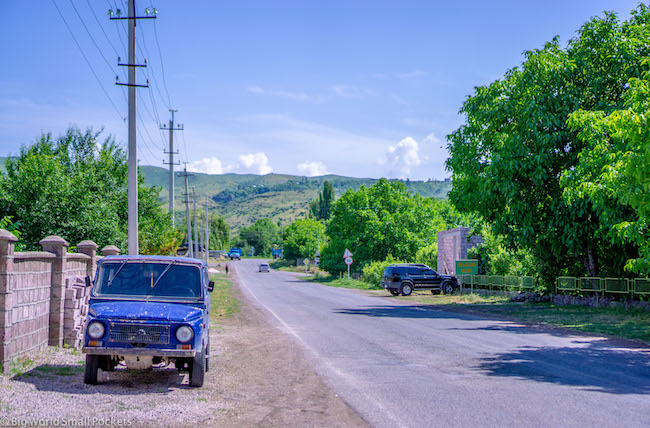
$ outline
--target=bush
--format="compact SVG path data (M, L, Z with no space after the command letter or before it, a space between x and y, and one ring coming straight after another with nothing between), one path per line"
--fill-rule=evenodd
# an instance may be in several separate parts
M363 273L362 279L363 281L373 285L377 285L381 282L383 275L384 270L390 265L396 263L402 263L402 261L396 260L390 254L385 261L376 261L369 264L364 267L362 271Z

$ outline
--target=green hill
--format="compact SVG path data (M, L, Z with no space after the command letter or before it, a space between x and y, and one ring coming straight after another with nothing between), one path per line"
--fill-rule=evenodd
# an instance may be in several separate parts
M335 187L337 197L350 188L357 189L363 185L367 187L373 185L379 179L345 177L336 175L329 175L317 177L306 177L277 174L258 175L248 174L233 174L213 175L196 173L188 179L190 190L194 187L198 202L208 202L212 210L216 209L219 214L224 216L234 230L250 225L258 219L267 217L283 224L288 224L297 218L305 216L309 202L317 197L324 181L329 181ZM451 181L404 181L411 192L427 197L445 198L451 187ZM169 176L168 169L151 166L141 166L140 171L144 176L146 184L161 187L161 201L167 201ZM183 196L184 190L184 178L177 175L175 181L175 210L178 214L177 218L183 218L184 214Z

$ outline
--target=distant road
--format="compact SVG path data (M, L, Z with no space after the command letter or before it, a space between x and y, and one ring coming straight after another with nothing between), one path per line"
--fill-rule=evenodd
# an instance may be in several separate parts
M390 298L370 297L353 290L334 288L302 281L300 275L282 272L257 273L258 259L231 263L247 297L265 310L272 322L289 334L307 350L317 372L335 392L374 427L462 426L529 427L650 427L650 348L626 342L526 327L512 323L431 309L423 305L407 305Z

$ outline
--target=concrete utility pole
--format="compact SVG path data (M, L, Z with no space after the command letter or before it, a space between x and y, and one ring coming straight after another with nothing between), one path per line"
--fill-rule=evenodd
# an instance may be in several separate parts
M196 249L194 256L195 258L199 258L200 252L199 246L198 231L199 225L198 227L197 218L197 213L195 189L194 190L194 186L192 189L193 193L192 194L193 198L194 214L194 237Z
M189 200L189 196L188 177L194 175L187 172L187 162L185 162L184 173L182 174L185 179L185 191L184 195L185 199L184 201L186 206L187 235L187 257L193 257L192 237L191 228L190 215Z
M131 85L136 85L136 69L134 65L136 64L135 23L135 18L128 21L128 35L129 39L128 46L129 65L128 72L128 102L129 106L128 111L128 205L128 253L136 256L139 252L138 221L138 189L136 127L136 87ZM135 0L129 0L129 16L135 17Z
M161 130L169 130L169 151L164 153L169 155L169 162L165 162L163 163L169 165L169 211L171 215L172 228L175 226L174 197L175 178L174 171L174 165L180 165L180 163L174 163L174 155L179 153L174 151L173 138L173 131L178 130L182 130L184 129L183 125L178 125L178 127L174 129L174 113L179 110L170 109L171 117L169 123L169 127L165 124L160 127Z
M204 244L204 248L206 252L205 255L205 260L207 264L209 257L209 226L208 205L208 201L203 204L205 208L204 237L205 235Z
M148 87L148 85L137 85L136 80L136 67L146 67L146 64L136 64L136 35L135 28L137 19L154 19L158 10L146 9L146 14L151 16L137 17L135 10L135 0L128 0L128 17L122 17L119 8L114 12L109 10L109 19L128 19L128 60L126 64L120 62L118 57L118 65L128 67L128 83L122 83L116 81L116 85L128 86L128 255L135 255L139 254L138 229L138 184L136 126L136 87Z

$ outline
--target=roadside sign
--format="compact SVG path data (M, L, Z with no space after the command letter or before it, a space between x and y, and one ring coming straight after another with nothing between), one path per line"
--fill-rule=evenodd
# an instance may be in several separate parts
M346 248L344 253L343 258L350 258L354 255Z
M303 263L306 265L308 265L310 263L309 259L305 258L307 259L304 259Z
M314 260L317 264L318 263L320 262L320 257L316 256Z
M350 257L346 257L345 262L345 264L349 266L350 265L353 263L353 259Z
M320 252L317 250L315 254L315 257L318 258L320 257Z
M478 275L478 260L474 259L470 259L466 260L460 260L456 261L455 274L458 275Z

